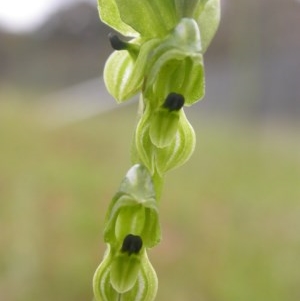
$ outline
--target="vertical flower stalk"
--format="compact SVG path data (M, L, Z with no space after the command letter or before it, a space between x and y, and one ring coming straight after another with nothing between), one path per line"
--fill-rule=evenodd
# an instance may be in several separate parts
M147 255L147 250L159 244L161 237L158 206L163 186L163 180L166 172L183 164L189 159L195 148L195 133L184 112L184 107L192 105L204 97L205 91L205 84L203 56L217 29L220 17L220 0L98 0L99 13L102 21L124 36L123 38L110 33L109 39L114 51L107 60L104 71L104 78L107 89L119 103L126 101L136 94L140 92L140 102L139 119L134 134L132 146L132 166L124 178L118 191L112 199L105 219L104 240L107 245L107 250L101 263L95 272L93 284L96 301L153 301L157 291L157 277Z

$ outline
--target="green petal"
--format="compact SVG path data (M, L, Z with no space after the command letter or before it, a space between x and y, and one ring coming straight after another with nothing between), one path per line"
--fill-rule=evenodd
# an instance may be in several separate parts
M133 28L143 36L143 37L148 38L161 37L165 35L170 30L174 27L177 21L176 13L174 5L173 0L129 0L116 0L121 19L127 24Z
M106 24L111 27L125 36L130 36L134 37L138 35L138 33L132 28L121 20L118 8L116 2L113 0L98 0L98 9L101 20Z

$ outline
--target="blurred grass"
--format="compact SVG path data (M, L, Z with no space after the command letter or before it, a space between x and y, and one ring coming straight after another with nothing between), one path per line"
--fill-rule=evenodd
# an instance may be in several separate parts
M277 124L266 131L261 125L231 124L220 119L200 120L194 111L189 113L197 134L197 148L191 160L184 166L170 173L167 177L161 205L161 219L163 230L163 242L149 253L159 277L160 285L157 300L241 301L300 301L300 142L298 129ZM91 280L95 269L101 259L105 247L102 242L103 219L108 204L130 164L129 153L132 132L135 122L135 107L131 106L87 120L54 130L47 129L38 123L34 103L26 104L14 100L12 95L5 95L6 102L0 102L0 228L0 299L8 301L57 300L88 301L92 299Z

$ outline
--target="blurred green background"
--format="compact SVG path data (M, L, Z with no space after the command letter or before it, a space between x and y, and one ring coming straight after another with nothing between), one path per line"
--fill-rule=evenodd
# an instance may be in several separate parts
M189 163L168 173L160 207L164 241L148 253L157 272L160 282L157 300L242 301L300 301L300 141L299 137L300 89L300 2L274 0L241 2L223 1L222 20L219 31L206 56L207 93L205 99L186 112L197 133L197 148ZM11 301L67 301L92 301L91 281L94 271L101 260L105 247L102 238L104 216L108 205L130 165L130 146L136 119L136 101L116 108L104 89L101 74L105 60L111 51L106 36L110 30L99 21L95 4L74 2L49 17L41 27L27 34L0 31L0 300Z

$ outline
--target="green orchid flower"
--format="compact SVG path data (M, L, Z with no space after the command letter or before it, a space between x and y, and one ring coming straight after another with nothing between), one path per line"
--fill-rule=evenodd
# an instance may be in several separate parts
M120 243L128 233L140 236L146 248L150 248L158 244L161 239L161 233L159 221L158 209L153 185L151 175L145 166L136 163L128 172L123 180L117 193L112 200L108 209L105 225L104 234L104 241L112 245L119 245Z
M129 235L124 240L122 248L118 250L114 249L109 245L108 246L103 260L97 269L94 275L93 284L94 295L97 301L153 301L157 292L158 283L156 274L148 258L145 248L139 245L139 236Z
M157 173L162 178L166 172L183 164L188 160L194 151L196 139L194 131L187 119L184 113L183 109L173 110L163 107L159 108L157 112L153 112L151 106L147 106L137 126L135 134L133 156L133 162L142 162L149 170L151 174Z
M156 99L161 100L165 99L170 92L175 92L184 95L185 99L185 105L191 105L203 98L205 90L204 75L204 68L203 57L201 51L202 47L201 42L200 32L196 22L192 19L187 18L183 18L170 34L164 40L158 47L152 51L146 70L145 91L145 97L150 98L152 102Z
M172 79L176 76L178 82L181 77L180 88L177 92L186 96L186 106L204 97L204 70L202 56L216 31L219 21L219 0L185 1L167 0L163 1L159 0L99 0L99 11L101 20L128 37L135 37L127 43L135 46L135 51L129 48L114 52L108 60L104 72L104 79L109 92L120 102L127 100L143 88L145 81L150 87L160 71L160 79L156 80L157 91L161 91L162 85L165 91L170 83L170 74ZM176 75L170 72L176 69ZM210 29L205 30L208 24ZM175 90L171 88L168 92Z

